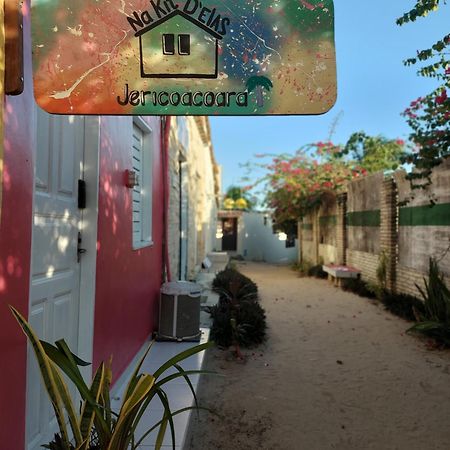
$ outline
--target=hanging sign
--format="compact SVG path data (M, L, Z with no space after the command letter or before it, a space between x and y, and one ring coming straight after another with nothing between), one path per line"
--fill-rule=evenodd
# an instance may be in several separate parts
M32 23L34 90L37 103L46 111L59 114L176 115L253 115L320 114L329 110L336 100L336 68L334 38L334 8L331 0L38 0L32 0Z

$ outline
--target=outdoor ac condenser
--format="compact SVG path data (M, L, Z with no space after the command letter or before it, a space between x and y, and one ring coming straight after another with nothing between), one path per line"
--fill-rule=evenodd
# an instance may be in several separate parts
M159 323L159 330L156 337L160 340L195 341L199 341L201 334L199 327L200 325L200 304L202 287L194 283L182 281L164 283L161 289Z

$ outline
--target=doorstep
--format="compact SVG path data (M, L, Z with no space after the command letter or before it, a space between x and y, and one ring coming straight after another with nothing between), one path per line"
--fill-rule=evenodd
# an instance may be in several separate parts
M166 361L173 356L199 344L195 342L155 342L145 360L142 366L141 372L153 373ZM195 404L192 394L183 377L167 383L166 392L169 398L169 403L173 411ZM135 358L124 375L118 381L112 392L112 406L114 410L118 410L121 403L121 397L127 385L128 380L135 366L147 347L148 342ZM142 433L160 420L162 416L163 407L159 399L155 399L154 404L149 406L137 430L137 436L139 440L139 433ZM193 411L188 411L174 417L176 450L182 450L190 416ZM203 367L204 351L187 359L180 364L185 370L199 370ZM140 447L144 450L154 449L158 430L156 429L145 439ZM170 428L168 427L164 438L163 449L172 447ZM209 328L201 328L202 333L200 343L206 343L209 338ZM194 390L197 390L200 375L193 375L191 379ZM168 374L173 373L168 370Z

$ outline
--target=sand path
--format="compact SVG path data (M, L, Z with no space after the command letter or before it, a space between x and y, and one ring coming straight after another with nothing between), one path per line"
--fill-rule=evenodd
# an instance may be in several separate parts
M322 280L299 278L290 268L248 263L239 268L258 284L269 325L269 339L266 345L246 352L247 358L244 364L232 360L228 351L211 350L206 359L206 368L221 373L224 377L203 377L200 385L199 402L220 412L220 419L202 412L200 420L192 419L184 449L207 450L229 449L234 450L261 449L287 450L364 449L383 450L387 449L434 450L450 448L450 351L427 351L424 341L404 333L409 324L385 311L373 302L342 291Z

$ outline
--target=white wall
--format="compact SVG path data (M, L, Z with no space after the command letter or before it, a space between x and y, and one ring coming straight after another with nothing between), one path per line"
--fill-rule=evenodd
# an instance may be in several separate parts
M295 241L295 247L290 248L286 248L285 241L280 241L277 234L273 234L272 225L270 214L261 212L244 212L242 216L238 219L238 242L237 251L232 255L241 255L245 260L252 261L262 261L270 263L292 263L297 261L298 257L298 240ZM221 240L216 240L216 249L221 252ZM267 218L265 226L264 222L264 217Z

